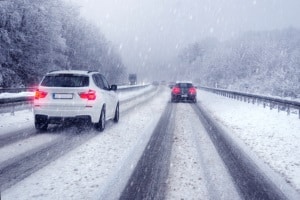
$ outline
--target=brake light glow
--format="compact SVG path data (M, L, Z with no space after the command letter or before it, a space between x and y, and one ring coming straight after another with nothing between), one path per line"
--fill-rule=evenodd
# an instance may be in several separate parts
M180 88L179 87L175 87L172 89L172 93L175 94L180 94Z
M38 88L35 93L35 99L39 99L44 98L46 97L48 93L44 91L40 91Z
M92 90L88 90L87 92L83 92L79 93L80 98L90 100L95 100L96 98L96 91Z
M196 89L194 87L190 87L192 88L189 88L189 94L193 94L192 95L196 94Z

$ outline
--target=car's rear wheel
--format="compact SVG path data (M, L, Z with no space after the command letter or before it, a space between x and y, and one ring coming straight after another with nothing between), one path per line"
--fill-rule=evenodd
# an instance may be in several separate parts
M41 117L39 116L35 116L35 126L36 130L41 131L46 131L48 127L48 122L46 116Z
M115 110L115 113L113 121L116 123L118 123L119 119L119 103L118 103Z
M99 122L95 124L96 129L99 131L103 131L105 128L106 117L105 116L105 108L103 107L101 111L100 118L99 117Z

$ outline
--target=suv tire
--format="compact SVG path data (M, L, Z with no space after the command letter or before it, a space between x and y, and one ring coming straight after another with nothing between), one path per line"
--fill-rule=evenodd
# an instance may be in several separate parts
M35 126L36 130L41 131L46 131L48 127L48 123L47 120L43 119L42 117L36 116L35 117Z
M113 121L116 123L118 123L119 119L119 103L118 103L115 110L115 115Z
M96 129L99 131L103 131L105 128L105 120L106 122L105 113L105 108L103 107L101 111L100 118L99 117L99 122L95 124Z

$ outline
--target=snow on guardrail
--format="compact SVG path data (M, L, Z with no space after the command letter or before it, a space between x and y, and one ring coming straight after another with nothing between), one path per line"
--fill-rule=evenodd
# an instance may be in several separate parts
M239 92L237 91L231 91L229 90L212 88L199 86L198 88L207 91L212 92L219 95L230 98L246 102L254 104L261 104L265 107L269 106L268 107L272 110L273 109L278 109L278 112L282 111L286 111L289 116L292 111L293 110L297 110L298 115L300 120L300 101L287 100L287 99L273 97L255 94Z

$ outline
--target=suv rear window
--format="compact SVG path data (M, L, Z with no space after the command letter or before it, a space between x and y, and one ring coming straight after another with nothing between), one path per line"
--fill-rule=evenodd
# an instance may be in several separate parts
M70 74L57 74L53 75L46 75L41 84L41 86L52 87L85 87L89 85L89 77L87 76L78 75Z

